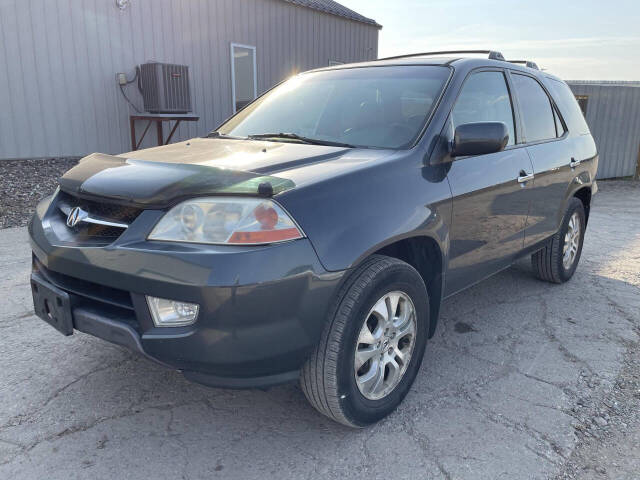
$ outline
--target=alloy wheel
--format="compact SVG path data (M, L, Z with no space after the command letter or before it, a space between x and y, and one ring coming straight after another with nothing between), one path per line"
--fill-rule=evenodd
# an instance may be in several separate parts
M390 394L400 382L410 362L415 343L416 327L416 312L412 300L402 291L393 291L386 294L376 302L366 317L358 337L355 352L354 367L356 384L364 397L370 400L378 400Z
M569 270L573 264L578 252L581 230L580 219L577 212L574 212L570 218L567 227L567 231L565 235L563 249L563 265L565 270Z

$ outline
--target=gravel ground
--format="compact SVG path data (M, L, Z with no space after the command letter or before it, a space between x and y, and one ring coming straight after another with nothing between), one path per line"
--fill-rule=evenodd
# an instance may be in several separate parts
M179 373L161 367L123 349L81 333L64 338L33 315L28 280L30 257L25 228L0 229L0 359L0 478L23 479L200 478L249 479L471 479L640 479L640 184L629 182L601 182L601 192L595 199L580 266L570 283L555 286L532 278L526 260L446 301L435 337L429 342L422 369L404 403L383 422L363 430L348 430L317 414L305 401L298 385L285 385L265 391L236 391L208 388L187 382Z
M608 294L604 295L614 312L625 320L635 334L630 338L617 340L626 347L621 369L611 389L592 396L580 397L571 411L576 420L573 425L578 441L571 455L564 464L557 480L574 479L586 480L605 479L640 480L640 346L638 341L640 337L639 290L632 290L633 294L624 302ZM640 182L624 181L601 182L600 183L602 194L594 209L598 213L598 204L604 204L609 212L624 223L626 219L630 220L630 228L617 222L607 231L611 244L608 249L613 255L600 271L604 278L621 280L625 286L640 285ZM604 292L615 288L614 282L606 281L598 285Z
M573 426L579 439L577 446L566 463L558 479L570 479L593 480L605 478L635 480L640 479L640 349L636 343L630 344L624 359L624 365L611 391L605 393L601 399L582 398L577 406L572 409L577 419ZM636 326L636 334L640 335L640 329Z
M57 180L66 171L77 164L78 158L47 158L45 159L10 160L0 160L0 228L25 226L32 214L39 200L53 192L57 186Z

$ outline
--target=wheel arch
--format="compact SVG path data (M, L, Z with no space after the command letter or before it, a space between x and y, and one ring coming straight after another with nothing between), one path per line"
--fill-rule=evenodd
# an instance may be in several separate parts
M430 322L428 335L429 339L434 335L438 320L444 287L444 272L445 258L441 246L434 238L427 236L415 236L399 240L380 248L371 254L383 255L399 259L407 263L416 269L423 279L429 295L430 309Z
M585 224L588 224L592 194L591 186L585 186L578 189L572 196L579 199L582 203L584 208L585 214Z
M558 209L556 223L558 229L561 227L565 214L570 202L573 198L577 198L582 202L585 212L586 223L588 223L591 201L594 190L597 192L597 187L595 183L594 175L589 171L585 170L576 175L568 185L564 195L562 203Z

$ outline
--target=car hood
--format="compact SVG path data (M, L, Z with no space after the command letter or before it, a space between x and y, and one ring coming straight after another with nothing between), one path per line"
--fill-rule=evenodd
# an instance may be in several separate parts
M271 196L293 188L361 167L365 164L377 161L389 155L389 151L365 149L357 149L296 143L214 138L198 138L183 142L114 156L96 153L83 158L78 165L67 172L59 181L61 190L84 197L97 197L115 202L149 208L162 208L188 197L218 194L234 194Z

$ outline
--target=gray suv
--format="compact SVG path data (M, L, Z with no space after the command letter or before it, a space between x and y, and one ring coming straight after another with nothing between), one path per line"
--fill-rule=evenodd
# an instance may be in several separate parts
M32 290L36 314L67 336L77 330L125 346L182 373L191 380L213 386L231 388L265 387L298 379L310 403L326 416L349 426L363 427L385 417L403 400L417 375L428 339L435 334L441 301L529 255L538 278L560 284L572 278L579 261L592 198L596 191L597 150L584 118L568 86L560 79L529 66L506 62L498 52L487 52L489 58L468 58L464 52L446 52L448 57L418 54L316 70L295 76L268 91L204 138L118 155L90 154L60 179L57 193L39 204L29 227L33 256Z

